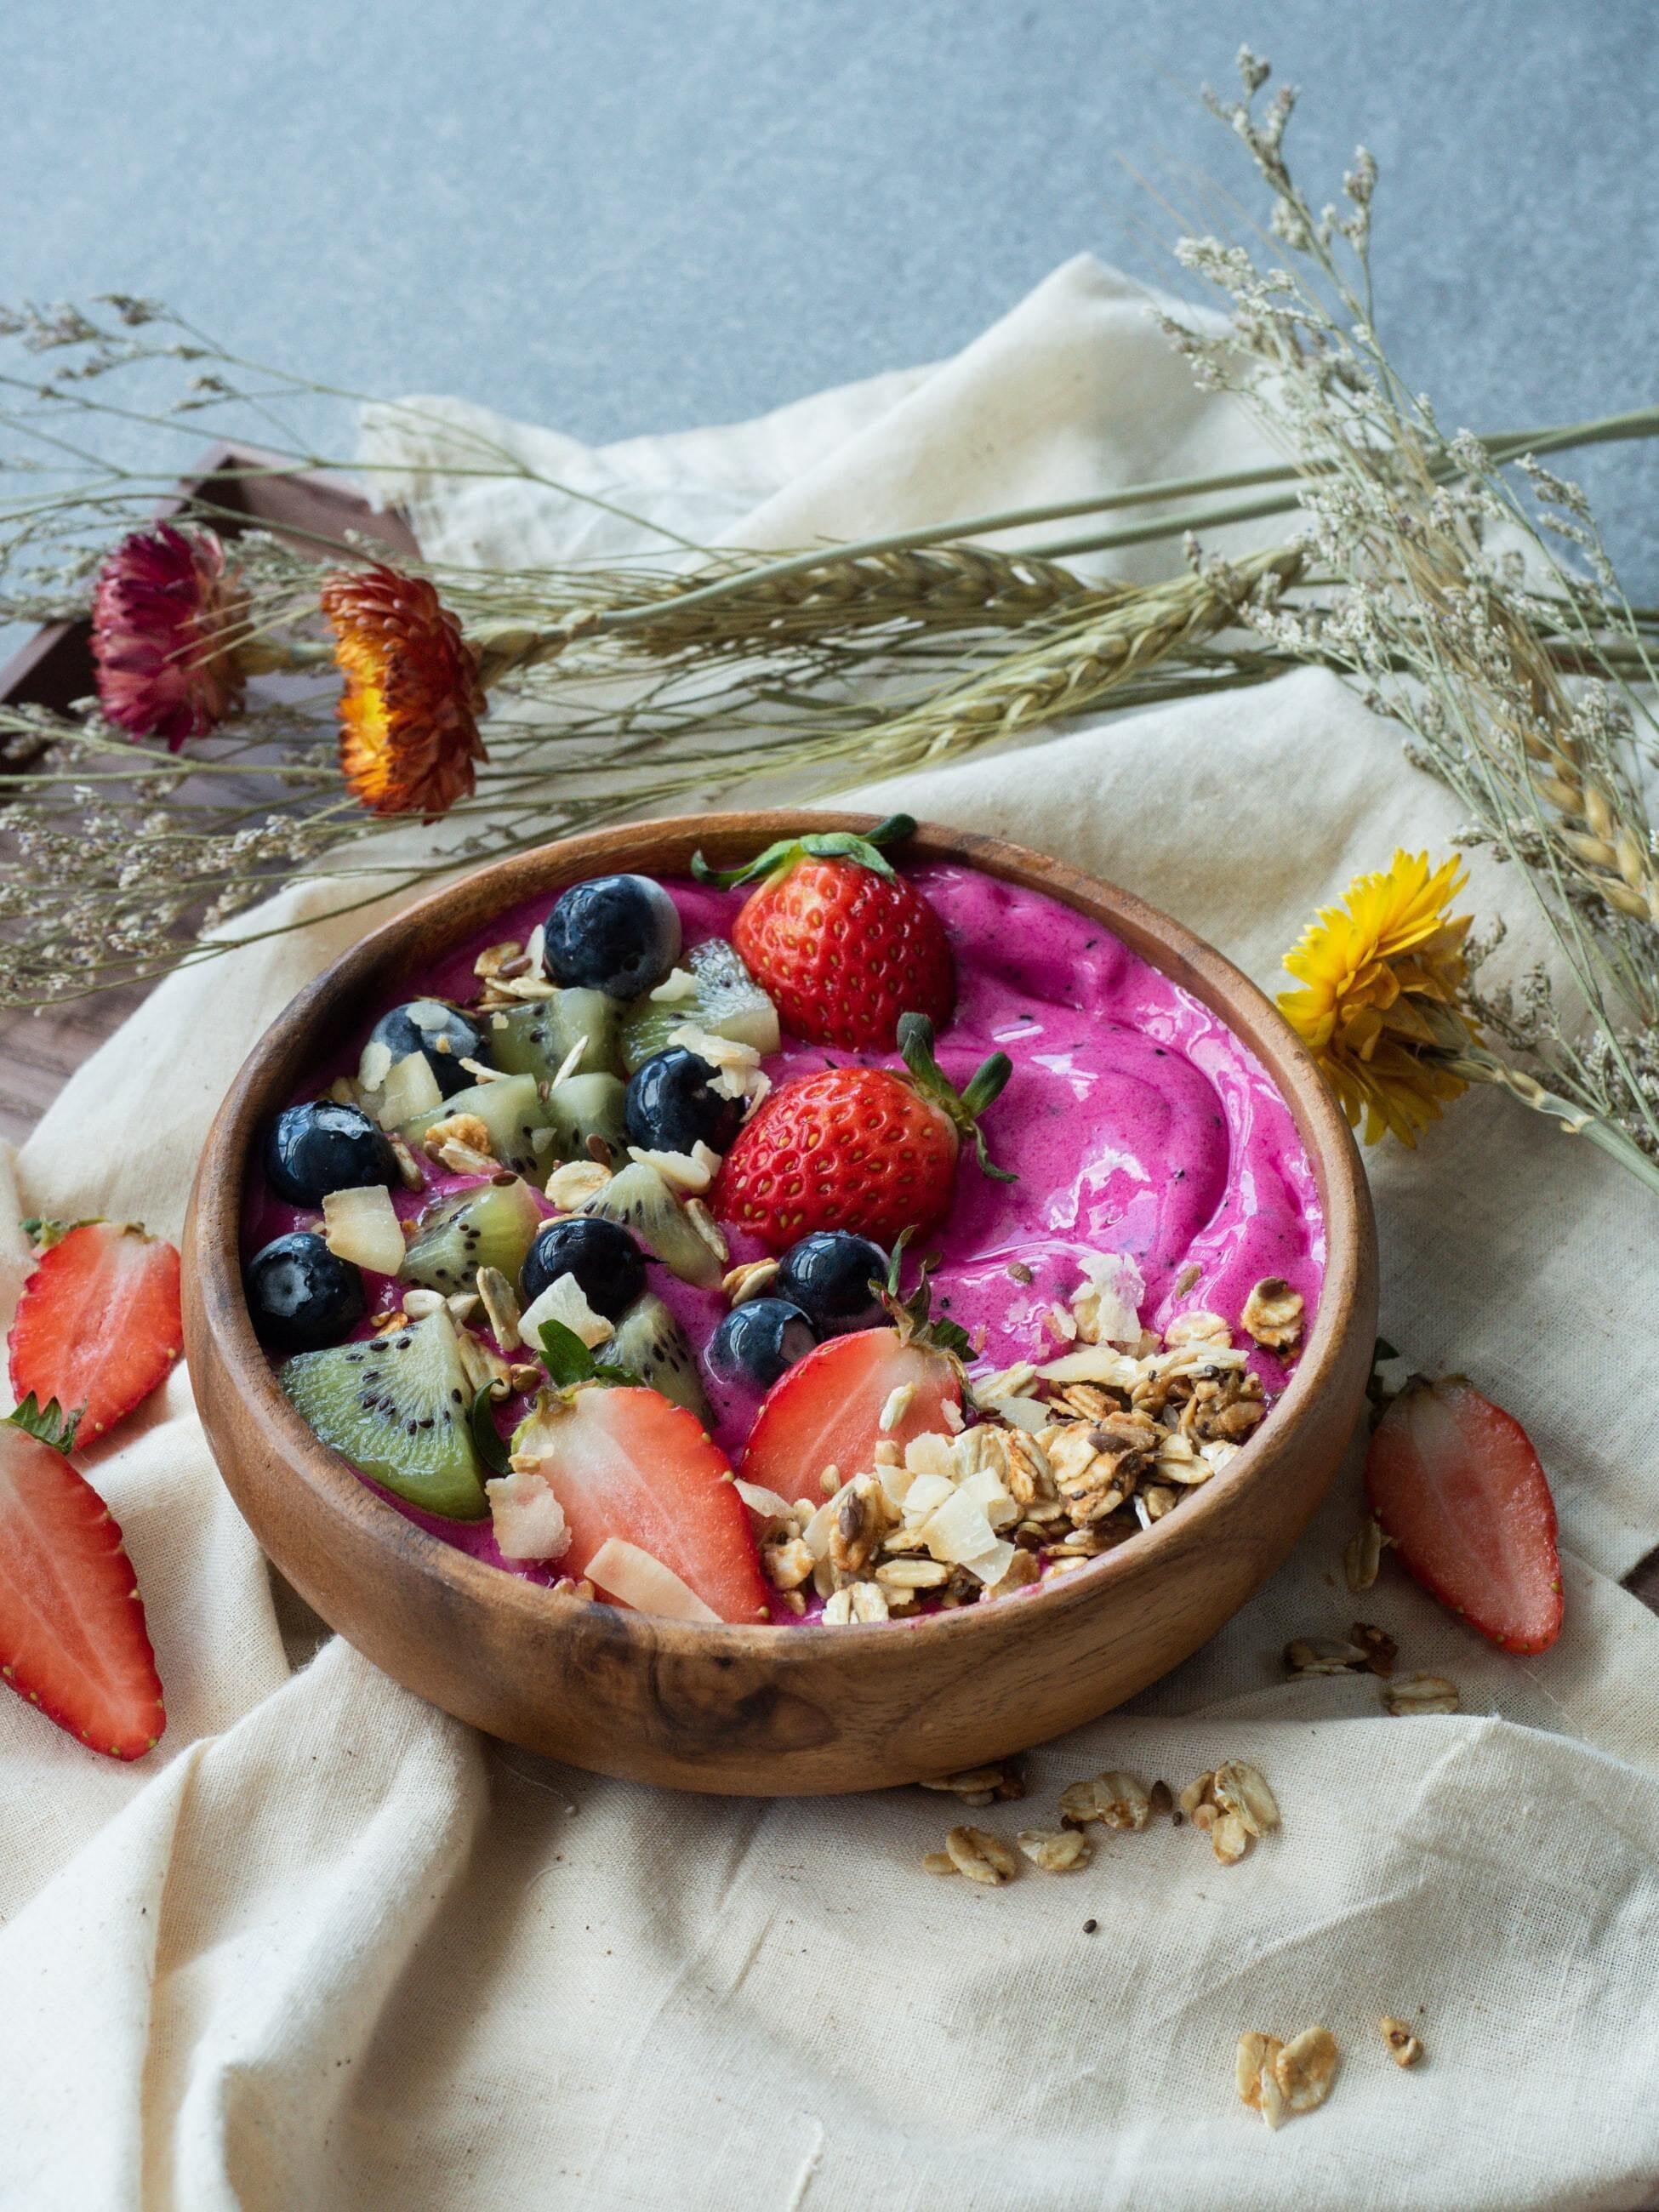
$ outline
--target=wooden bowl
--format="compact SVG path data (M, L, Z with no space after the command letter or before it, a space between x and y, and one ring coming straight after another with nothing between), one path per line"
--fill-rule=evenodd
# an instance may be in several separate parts
M1133 897L1033 853L994 840L924 826L911 848L918 858L960 862L1048 896L1099 921L1222 1017L1256 1055L1286 1098L1316 1172L1328 1229L1328 1263L1316 1319L1291 1381L1261 1431L1179 1511L1085 1568L1019 1598L900 1623L833 1628L696 1626L568 1601L445 1545L394 1511L316 1437L279 1390L247 1316L240 1279L240 1213L249 1159L264 1126L329 1043L362 1030L409 975L516 902L611 869L683 875L696 848L727 865L800 825L868 830L872 817L744 812L651 823L583 836L489 866L437 893L367 937L289 1004L241 1069L215 1121L198 1168L185 1239L185 1345L197 1402L226 1483L273 1562L325 1620L398 1680L452 1713L512 1742L600 1771L703 1791L773 1796L876 1788L952 1771L1011 1753L1093 1717L1158 1679L1214 1633L1279 1565L1326 1490L1353 1429L1370 1367L1376 1307L1375 1235L1367 1187L1349 1131L1303 1047L1267 999L1218 953Z

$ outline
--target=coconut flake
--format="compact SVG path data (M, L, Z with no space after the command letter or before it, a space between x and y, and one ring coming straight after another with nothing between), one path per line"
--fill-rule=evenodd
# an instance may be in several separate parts
M653 988L647 995L653 1003L672 1005L697 997L698 986L695 973L683 967L675 966L662 983Z
M1146 1282L1139 1265L1130 1255L1089 1255L1083 1260L1084 1279L1072 1293L1071 1304L1077 1334L1088 1343L1138 1346L1140 1332L1139 1309L1146 1297Z
M902 1508L917 1477L902 1464L878 1464L875 1473L890 1503L896 1508Z
M692 1622L718 1623L720 1617L678 1574L649 1552L613 1536L603 1542L586 1565L586 1577L606 1594L642 1613Z
M902 1503L907 1522L913 1526L924 1522L955 1494L955 1485L949 1474L930 1473L916 1474L909 1485Z
M709 1086L720 1096L734 1101L747 1097L756 1085L765 1080L760 1071L760 1054L755 1047L709 1032L691 1023L678 1026L670 1035L668 1043L683 1047L704 1060L715 1073Z
M422 1052L414 1052L394 1062L386 1075L376 1115L383 1128L399 1127L419 1115L436 1111L443 1103L442 1094L432 1068Z
M1021 1361L1006 1369L972 1380L969 1387L975 1403L981 1408L988 1410L994 1404L1005 1399L1029 1395L1036 1387L1038 1369L1031 1363Z
M384 1042L371 1040L364 1048L359 1063L358 1081L365 1091L378 1091L385 1082L392 1065L392 1056L390 1048Z
M565 1272L554 1279L523 1313L518 1326L526 1344L539 1346L541 1327L549 1321L557 1321L573 1331L591 1351L615 1334L612 1322L593 1311L574 1275Z
M955 1463L952 1455L952 1440L947 1436L933 1431L927 1431L909 1439L904 1446L904 1465L913 1474L938 1476L953 1481Z
M747 1508L768 1527L794 1518L795 1508L792 1504L768 1487L738 1479L735 1482L735 1488Z
M376 1185L328 1193L323 1199L325 1242L337 1257L384 1275L396 1275L403 1265L405 1251L404 1233L387 1188Z
M1000 1528L1019 1518L1019 1508L1003 1484L998 1474L988 1468L967 1475L957 1485L957 1496L970 1498L981 1507L993 1528Z
M999 1540L982 1505L963 1489L957 1489L931 1514L919 1533L933 1558L950 1565L963 1563L994 1551Z
M506 1559L557 1560L568 1549L573 1538L562 1508L546 1478L538 1472L521 1471L487 1481L484 1486L497 1547Z
M690 1154L676 1151L645 1149L630 1145L628 1152L632 1161L653 1168L671 1188L690 1196L707 1192L721 1164L721 1157L700 1139Z
M828 1558L831 1534L836 1523L841 1498L852 1486L851 1480L839 1486L811 1516L803 1530L803 1540L812 1552L815 1560L823 1561Z
M1034 1435L1051 1425L1052 1414L1042 1401L1030 1397L1012 1397L981 1402L984 1409L1008 1425Z
M1042 1379L1059 1382L1096 1382L1109 1387L1127 1390L1139 1379L1143 1371L1140 1363L1107 1345L1089 1346L1045 1364L1036 1370Z
M1016 1552L1016 1546L1003 1539L985 1553L958 1563L973 1574L988 1589L1003 1580Z

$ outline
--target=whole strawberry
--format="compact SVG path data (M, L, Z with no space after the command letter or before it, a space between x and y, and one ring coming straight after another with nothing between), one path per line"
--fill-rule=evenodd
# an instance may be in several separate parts
M751 973L775 1001L784 1024L800 1039L854 1049L891 1050L902 1014L915 1012L939 1026L949 1021L955 1001L954 962L942 924L925 896L896 872L880 848L914 834L914 820L896 815L864 837L839 831L780 841L743 868L717 873L696 858L693 873L726 887L756 883L732 928L732 940Z
M717 1215L757 1237L771 1251L781 1254L812 1231L853 1230L890 1248L907 1229L921 1237L941 1224L951 1208L962 1138L971 1138L982 1171L1005 1181L1014 1178L990 1163L976 1120L1005 1086L1012 1069L1005 1054L992 1054L958 1096L933 1058L933 1024L922 1017L907 1012L897 1025L908 1073L860 1066L834 1067L786 1083L764 1100L726 1156L712 1197Z

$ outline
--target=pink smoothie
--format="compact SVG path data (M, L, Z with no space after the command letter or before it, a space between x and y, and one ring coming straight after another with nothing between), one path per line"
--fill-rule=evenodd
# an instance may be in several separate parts
M994 1159L1018 1177L1012 1184L985 1179L964 1152L951 1218L929 1245L939 1252L934 1306L964 1327L988 1370L1060 1350L1042 1330L1045 1310L1066 1303L1088 1255L1127 1252L1139 1262L1148 1288L1140 1318L1156 1330L1188 1309L1208 1309L1235 1322L1254 1284L1279 1275L1302 1294L1311 1322L1325 1261L1324 1227L1312 1169L1286 1106L1260 1064L1216 1016L1098 926L1044 896L956 866L931 865L908 872L940 915L958 963L957 1014L937 1043L939 1064L959 1087L991 1051L1006 1052L1015 1072L982 1122ZM483 946L505 938L526 939L546 915L544 899L504 915L446 959L409 978L396 1003L424 994L465 1003L477 992L472 964ZM729 933L745 895L675 880L666 884L682 915L686 946ZM650 1284L674 1310L700 1354L727 1308L719 1290L698 1291L653 1264ZM704 1373L719 1442L736 1464L758 1401ZM275 1236L318 1221L272 1198L256 1170L245 1220L248 1254ZM546 1582L555 1572L501 1559L488 1526L442 1521L391 1498L400 1511L472 1553ZM786 1038L764 1066L775 1083L855 1056ZM356 1072L362 1036L319 1038L318 1074L296 1097L315 1097L336 1074ZM407 1218L468 1180L435 1170L428 1192L393 1194ZM1285 1369L1271 1353L1251 1355L1270 1400L1282 1388ZM370 1276L370 1320L397 1307L397 1285ZM734 1261L759 1255L757 1243L728 1229ZM899 1066L896 1056L866 1055L871 1063Z

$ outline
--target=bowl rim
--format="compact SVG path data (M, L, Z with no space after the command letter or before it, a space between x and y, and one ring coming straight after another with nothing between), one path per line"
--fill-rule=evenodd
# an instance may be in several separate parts
M740 1654L794 1668L845 1648L845 1630L816 1624L698 1624L642 1615L600 1601L579 1605L459 1549L399 1513L314 1434L282 1391L248 1314L242 1289L241 1216L247 1165L285 1061L301 1062L318 1017L343 993L364 988L378 969L416 965L416 940L459 899L478 900L484 915L635 860L642 839L736 849L735 859L788 831L868 830L884 817L862 811L794 808L726 811L631 823L556 840L457 875L362 937L306 985L267 1026L226 1092L201 1154L191 1204L194 1270L186 1270L185 1297L203 1334L285 1468L372 1541L391 1545L459 1602L495 1608L547 1633L614 1644L637 1641L643 1654L722 1662ZM1347 1322L1364 1291L1373 1230L1369 1188L1350 1127L1303 1042L1264 993L1206 940L1121 887L1010 842L924 821L906 844L906 860L961 864L1091 911L1152 966L1206 1005L1261 1062L1288 1108L1313 1169L1325 1225L1326 1265L1313 1327L1271 1418L1182 1508L1072 1573L1044 1578L1016 1596L1034 1609L1032 1628L1095 1605L1206 1535L1245 1487L1267 1480L1337 1367ZM900 1656L916 1637L957 1639L965 1658L976 1636L990 1632L1001 1607L966 1606L907 1620L860 1624L860 1650ZM456 943L481 925L472 919L447 933Z

